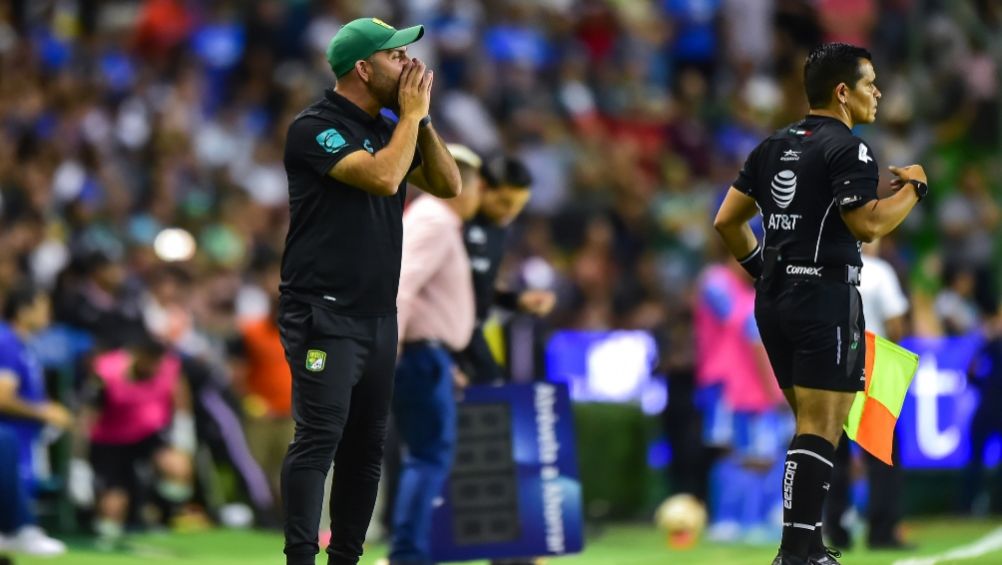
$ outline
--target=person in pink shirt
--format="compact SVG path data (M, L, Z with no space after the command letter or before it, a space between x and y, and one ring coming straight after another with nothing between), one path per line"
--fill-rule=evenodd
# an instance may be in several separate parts
M399 342L401 350L395 377L395 389L392 406L396 425L405 449L393 513L390 564L430 564L430 536L433 505L449 473L456 439L456 408L453 389L455 383L464 385L450 354L465 348L473 331L475 320L475 303L469 261L462 235L463 222L474 215L479 205L482 181L479 174L479 156L463 146L450 145L449 149L459 166L462 182L462 194L448 201L423 196L414 201L403 214L404 232L400 283L397 297Z
M729 264L712 264L704 270L699 279L699 296L695 314L697 363L697 383L701 388L719 384L727 405L737 411L760 412L775 407L782 399L760 339L754 317L754 291L750 281L737 263Z
M168 507L185 502L192 494L192 464L189 456L172 446L168 438L175 410L188 409L187 390L182 378L180 359L150 337L129 349L114 350L101 354L94 359L92 380L88 388L93 407L85 409L83 430L89 430L89 455L95 478L96 502L95 529L103 545L111 547L119 540L130 517L137 515L135 508L129 508L144 496L143 468L151 468L156 474L156 494Z

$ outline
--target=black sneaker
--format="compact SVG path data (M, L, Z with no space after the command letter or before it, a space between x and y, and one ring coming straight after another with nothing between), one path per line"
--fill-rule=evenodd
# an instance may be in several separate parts
M771 565L807 565L807 562L803 559L790 553L780 549L773 561Z
M841 552L831 548L825 548L825 550L808 556L806 563L806 565L841 565L837 558L841 557Z

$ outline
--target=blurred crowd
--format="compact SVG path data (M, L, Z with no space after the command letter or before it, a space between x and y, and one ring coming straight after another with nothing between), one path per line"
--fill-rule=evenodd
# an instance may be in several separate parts
M711 216L749 151L770 131L807 113L800 76L807 50L818 42L841 39L872 50L882 98L876 124L860 129L882 165L921 162L930 174L931 197L883 244L880 252L902 280L911 303L905 332L923 335L964 334L998 318L1000 152L999 61L992 51L1002 33L1002 4L988 0L961 3L931 0L232 0L17 0L0 5L0 300L33 285L51 302L52 322L31 331L41 366L60 374L47 388L74 419L47 423L77 429L76 453L113 476L118 454L94 462L93 445L128 443L157 473L161 515L189 523L220 518L227 501L242 497L259 521L272 520L277 473L289 428L289 377L272 319L288 212L283 156L285 131L292 118L335 81L323 53L338 26L359 16L377 16L397 26L425 23L426 37L408 50L437 72L431 112L442 136L486 154L504 152L524 159L535 181L528 209L515 227L502 277L514 288L554 288L559 297L550 328L651 330L659 340L664 373L694 375L693 311L699 274L713 258ZM143 443L114 435L116 422L101 423L101 412L132 397L114 395L122 350L142 359L140 380L189 416L151 423ZM113 481L97 488L94 526L112 541L125 523L131 485ZM196 480L201 452L233 469L238 489ZM194 238L193 256L180 252L165 228L180 228ZM175 503L193 498L212 501L197 508ZM223 441L241 427L245 440Z

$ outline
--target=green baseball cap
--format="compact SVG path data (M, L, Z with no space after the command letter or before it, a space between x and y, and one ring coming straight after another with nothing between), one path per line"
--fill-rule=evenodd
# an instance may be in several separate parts
M344 25L331 40L326 51L327 59L336 76L340 77L350 71L357 61L367 58L377 51L397 48L416 42L424 35L424 27L420 25L398 30L378 18L359 18Z

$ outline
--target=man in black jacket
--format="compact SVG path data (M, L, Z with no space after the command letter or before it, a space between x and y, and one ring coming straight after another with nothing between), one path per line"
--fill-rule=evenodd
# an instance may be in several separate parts
M483 162L481 173L484 183L484 190L478 214L464 226L464 238L470 259L476 300L476 326L470 344L459 356L460 366L474 384L495 384L504 381L504 377L489 348L483 333L483 326L493 306L540 316L546 316L555 306L555 294L548 290L527 290L520 292L498 289L497 280L505 249L505 243L509 225L518 217L530 199L532 178L528 168L519 159L504 155L497 155Z

